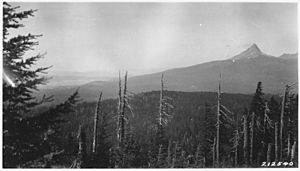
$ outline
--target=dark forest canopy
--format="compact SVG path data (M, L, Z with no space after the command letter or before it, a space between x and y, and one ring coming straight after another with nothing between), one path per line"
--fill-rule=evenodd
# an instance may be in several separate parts
M199 166L190 165L190 167L212 167L212 156L210 147L212 144L214 134L216 118L216 93L210 92L184 92L166 91L166 93L172 100L172 104L174 108L172 112L172 118L165 130L166 139L171 142L171 147L174 148L176 143L186 154L185 158L191 155L196 156L197 148L201 149L201 159L204 155L203 151L206 151L207 162L204 166L198 162ZM132 160L128 167L148 167L150 161L147 151L153 150L151 144L155 141L155 137L156 127L155 129L156 118L159 108L159 91L152 91L134 95L130 99L130 104L132 108L132 113L128 109L127 114L130 124L131 132L134 136L134 146L140 150ZM67 115L68 124L65 124L63 130L65 130L63 137L68 137L72 139L76 139L75 133L78 131L78 125L83 125L86 132L86 140L87 154L91 154L91 150L93 127L93 117L95 110L96 102L84 102L77 105L74 114ZM222 93L221 100L222 104L232 111L232 118L237 118L241 119L246 113L245 109L250 109L253 95L234 94ZM116 146L118 142L116 132L117 125L116 123L118 99L102 100L102 112L108 115L108 123L109 141L112 145L112 147ZM222 133L221 142L223 151L221 155L224 160L231 159L233 154L231 151L232 142L228 140L233 137L234 127L229 124L222 129ZM279 108L280 96L266 95L262 98L270 103L270 118L276 118ZM239 148L239 156L238 166L245 167L242 157L242 149ZM232 167L232 163L226 164L221 167ZM153 159L151 167L157 167ZM226 150L229 156L223 156ZM242 139L240 139L240 146L242 146ZM63 141L69 142L68 138ZM206 120L210 117L210 121ZM76 147L75 143L72 147ZM255 166L259 166L258 162ZM169 167L165 165L161 167ZM111 165L108 167L115 167Z

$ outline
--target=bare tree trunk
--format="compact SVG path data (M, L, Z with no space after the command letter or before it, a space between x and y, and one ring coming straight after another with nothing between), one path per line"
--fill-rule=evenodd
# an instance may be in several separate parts
M215 152L216 154L215 150L216 142L216 138L214 138L213 149L212 147L213 159L213 167L216 167L216 163L215 158L216 160Z
M172 164L171 159L172 161L171 157L172 153L171 155L171 140L169 140L168 149L167 162L168 166L166 167L171 167Z
M86 150L85 152L86 148L85 140L86 136L85 138L85 133L83 132L82 127L83 126L79 125L79 129L77 139L78 137L78 152L77 157L71 167L74 168L81 168L85 167L86 155Z
M288 132L287 130L288 137L287 144L288 142L287 156L287 160L290 160L292 147L291 136L292 136L291 132L292 134L291 128L292 130L292 126L290 112L287 112L288 116L287 114L288 118L288 126L287 124ZM289 99L287 99L286 104L289 105Z
M251 124L250 135L251 133L250 138L250 164L253 164L253 150L254 152L253 145L254 131L254 127L255 123L254 125L255 120L254 116L255 118L255 115L253 111L251 120Z
M162 149L163 151L162 147L163 149L162 144L159 145L159 146L157 158L157 162L156 167L158 167L158 168L162 166L163 158L163 153Z
M280 160L281 161L282 161L283 153L283 131L284 121L283 123L284 119L284 114L285 104L286 96L288 88L288 86L287 84L284 91L284 95L282 100L281 109L280 129L280 158L279 156Z
M78 167L80 168L83 162L83 152L84 154L83 149L84 151L83 147L82 134L82 128L80 124L79 128L78 137L79 144L78 145L78 161L79 159L78 163Z
M235 161L234 164L235 162L235 167L237 167L238 163L238 146L236 146L235 151Z
M127 101L126 102L127 98L127 71L125 75L124 86L123 93L123 97L122 101L123 99L121 114L121 143L123 146L125 135L125 112Z
M97 135L97 131L99 116L101 108L100 107L102 95L102 92L100 92L100 94L97 105L94 117L94 129L93 138L93 142L92 151L94 157L96 153Z
M271 143L268 143L267 152L267 162L271 162Z
M119 95L118 112L118 133L117 131L118 145L119 152L118 159L118 167L123 167L124 165L125 158L124 149L125 131L125 110L127 102L127 71L125 75L124 85L123 96L122 95L122 87L120 73L119 71L119 90L118 97Z
M173 158L172 160L172 164L171 168L174 168L176 165L177 156L178 142L175 143Z
M119 85L118 100L118 123L117 132L117 136L119 143L119 147L121 144L121 123L122 117L121 119L122 107L122 89L121 91L122 87L120 74L120 70L119 72Z
M164 129L166 125L172 117L170 114L170 109L174 108L173 107L172 105L168 103L168 99L171 99L165 95L166 92L164 84L164 76L162 73L161 78L161 87L160 92L159 109L158 114L156 118L157 122L156 121L157 129L156 135L157 135L156 139L156 143L160 144L164 143L165 138L164 133ZM185 140L185 136L182 140L184 144Z
M220 77L218 88L217 101L217 128L216 143L216 163L218 168L219 166L219 149L220 137L219 133L220 135L220 95L221 87L220 83L221 79L221 74Z
M164 93L163 95L164 89L163 75L162 73L161 80L161 84L160 99L159 113L159 117L158 130L159 131L158 133L160 136L162 132L163 122L162 124L163 120L162 122L163 118L162 119L163 115L162 117L163 113L163 103Z
M295 139L294 141L291 152L291 161L293 161L295 157L296 150L296 146L297 142Z
M287 156L287 160L291 159L290 158L291 150L291 135L292 134L288 133L288 141L287 139L288 143Z
M276 122L275 125L275 162L278 162L278 122Z
M235 147L235 151L234 164L236 168L238 164L238 154L239 140L240 139L239 136L239 124L238 120L239 122L239 118L236 114L236 132L234 145Z
M263 135L263 141L262 143L263 147L262 151L263 149L263 157L265 162L266 158L264 157L267 157L268 149L268 134L267 136L268 132L267 134L268 128L267 124L268 114L267 116L268 109L267 102L265 102L264 116L264 120Z
M248 160L249 162L248 155L249 154L248 147L248 126L247 117L245 114L244 117L243 129L244 135L244 144L243 148L244 152L244 161L247 166L248 164Z

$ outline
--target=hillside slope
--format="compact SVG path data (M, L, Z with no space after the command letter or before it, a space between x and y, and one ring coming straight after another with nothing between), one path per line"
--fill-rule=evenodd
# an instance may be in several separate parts
M276 57L264 54L255 44L243 52L227 60L209 62L182 68L171 69L161 72L150 74L132 77L128 79L128 88L130 92L137 93L154 90L159 90L160 86L160 78L162 73L164 74L165 84L168 90L192 92L190 91L209 91L214 92L217 90L217 86L220 72L222 77L222 91L229 93L241 93L246 94L253 93L256 87L257 82L261 81L265 92L275 94L281 93L284 85L288 83L298 82L298 69L297 54L282 55L281 57ZM116 81L107 82L99 81L95 81L81 86L79 91L83 99L89 101L95 101L100 90L102 91L105 98L113 98L117 96L118 84ZM59 89L44 90L44 93L57 95L57 101L71 93L77 88L72 88L59 90Z

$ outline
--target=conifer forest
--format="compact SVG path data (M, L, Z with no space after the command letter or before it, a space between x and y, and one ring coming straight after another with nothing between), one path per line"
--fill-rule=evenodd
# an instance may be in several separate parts
M113 91L113 98L109 97L101 86L96 87L97 91L97 100L86 101L81 95L81 87L77 86L60 102L55 102L55 94L46 94L42 96L36 96L40 86L48 84L52 79L47 75L55 65L40 67L39 63L42 58L51 58L47 54L39 53L34 49L39 46L40 39L45 36L33 33L25 33L13 34L12 32L26 27L25 20L35 20L39 9L20 10L20 7L4 2L3 7L3 48L2 121L3 126L2 137L3 142L1 159L3 168L267 168L278 167L287 168L298 167L298 81L282 81L281 86L277 86L278 93L264 92L268 87L267 80L257 80L251 83L253 93L226 92L226 73L220 72L210 77L215 83L208 86L214 91L178 91L174 89L169 89L169 84L173 79L165 72L160 73L154 80L156 88L148 91L134 92L135 88L130 78L130 72L124 71L119 71L113 84L117 91ZM32 51L37 54L28 58L28 51ZM141 87L144 82L140 81ZM256 45L251 48L255 49Z

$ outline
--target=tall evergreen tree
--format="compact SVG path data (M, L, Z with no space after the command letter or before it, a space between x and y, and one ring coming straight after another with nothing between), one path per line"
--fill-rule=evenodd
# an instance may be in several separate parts
M21 165L26 160L24 157L24 153L32 150L32 144L28 142L26 138L31 138L28 134L32 134L35 132L29 133L24 132L25 130L29 130L31 126L24 122L25 115L33 108L40 104L50 100L51 99L45 97L41 100L39 100L33 96L33 92L37 90L39 85L46 83L46 78L39 75L45 72L49 67L33 69L33 67L43 55L39 54L35 56L29 57L24 56L26 52L32 50L34 46L38 44L37 38L42 35L35 35L29 34L25 35L11 36L9 30L14 29L18 29L25 26L20 21L29 17L32 17L36 10L30 10L18 12L17 9L20 7L13 7L4 1L3 6L3 69L4 73L3 90L3 154L4 162L3 160L4 167L16 167Z
M62 115L73 112L74 105L78 102L78 90L64 102L41 113L32 111L41 104L51 101L53 98L44 96L40 101L32 94L38 90L38 86L47 82L46 76L41 76L41 74L46 74L46 70L50 67L38 68L34 67L43 55L39 54L28 58L25 54L26 52L32 50L34 46L38 44L37 38L42 35L19 35L14 37L9 34L9 29L17 29L24 26L20 21L33 15L36 10L32 10L17 12L18 7L13 7L4 1L3 6L3 67L4 71L3 94L3 167L34 167L30 164L48 154L62 154L58 150L62 151L60 123L64 122Z

